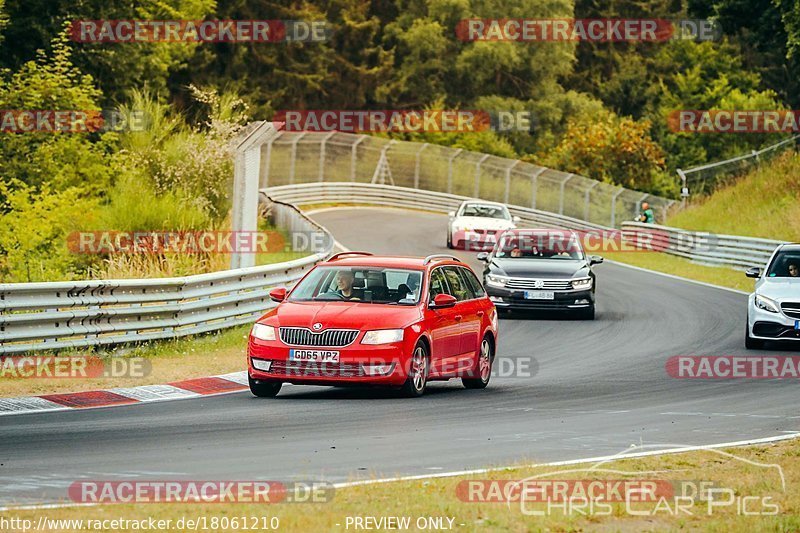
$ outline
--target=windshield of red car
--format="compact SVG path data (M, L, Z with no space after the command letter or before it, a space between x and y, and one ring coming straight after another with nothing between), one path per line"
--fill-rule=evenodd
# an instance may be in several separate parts
M422 271L375 267L344 267L326 266L316 268L293 289L289 297L289 301L344 301L356 303L372 303L406 305L413 305L419 302L422 279Z

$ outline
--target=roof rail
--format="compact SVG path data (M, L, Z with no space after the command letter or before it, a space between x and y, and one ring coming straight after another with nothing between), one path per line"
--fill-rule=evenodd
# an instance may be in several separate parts
M339 259L345 256L350 255L370 256L375 255L369 252L361 251L345 251L347 252L342 252L334 255L327 260L330 261L334 261Z
M433 261L438 259L441 260L453 260L459 262L464 262L459 258L450 254L434 254L426 257L423 262L423 265L426 265Z

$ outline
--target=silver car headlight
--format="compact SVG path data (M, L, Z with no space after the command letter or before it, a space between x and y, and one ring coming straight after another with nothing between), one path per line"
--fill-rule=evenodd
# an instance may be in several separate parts
M764 296L756 294L755 299L755 305L756 307L765 311L775 313L779 313L779 309L777 304L772 300Z
M509 278L504 276L500 276L495 274L488 274L486 277L486 282L487 284L499 287L504 287L507 283Z
M402 341L404 337L404 329L386 329L384 330L374 330L366 332L361 342L363 344L375 345L393 343Z
M583 290L591 288L593 282L592 278L588 277L586 278L575 279L571 281L572 288L578 290Z
M276 340L276 335L274 327L257 323L252 327L251 334L254 338L267 341L272 341Z

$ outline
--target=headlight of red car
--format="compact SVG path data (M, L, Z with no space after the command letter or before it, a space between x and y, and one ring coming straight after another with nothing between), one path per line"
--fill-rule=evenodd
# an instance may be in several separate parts
M363 344L368 344L373 345L393 343L402 341L404 336L404 329L386 329L384 330L377 330L367 331L361 342Z
M268 341L272 341L276 340L276 333L274 327L256 323L252 328L251 335L258 339Z

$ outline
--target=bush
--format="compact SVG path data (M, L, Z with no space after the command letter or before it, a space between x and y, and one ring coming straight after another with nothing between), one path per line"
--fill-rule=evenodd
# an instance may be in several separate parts
M539 164L609 183L657 194L675 195L677 184L673 185L665 172L665 160L663 151L650 137L649 132L651 125L647 120L638 121L625 117L621 118L611 113L603 113L596 120L585 116L570 121L564 136L558 145L550 152L539 157Z

